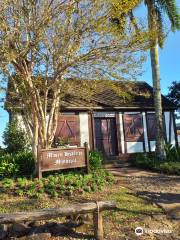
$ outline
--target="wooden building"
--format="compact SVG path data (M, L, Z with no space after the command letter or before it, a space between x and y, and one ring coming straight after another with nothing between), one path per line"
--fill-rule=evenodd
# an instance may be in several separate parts
M56 138L68 139L68 143L71 145L83 146L84 142L88 142L90 149L96 149L102 152L107 158L113 156L121 156L132 153L143 152L151 152L155 150L156 128L156 124L154 111L153 90L146 82L138 82L133 82L126 88L126 82L117 82L116 85L121 90L120 92L124 91L132 97L129 99L118 93L111 88L106 84L104 88L97 88L90 98L90 99L79 98L71 95L66 96L61 107L61 113L59 117L57 130L56 133ZM164 131L165 142L171 143L175 146L177 143L177 137L174 112L177 107L165 97L162 96ZM18 114L17 118L21 121L21 116ZM110 84L113 81L109 81Z

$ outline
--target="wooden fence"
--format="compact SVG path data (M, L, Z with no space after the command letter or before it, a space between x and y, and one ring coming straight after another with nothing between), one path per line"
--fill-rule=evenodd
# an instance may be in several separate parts
M102 215L102 211L107 210L113 210L116 208L116 204L114 202L108 201L100 201L98 202L92 202L77 204L61 208L57 208L40 210L29 212L20 212L9 214L11 213L0 214L0 224L11 224L16 223L27 222L45 220L52 219L65 216L69 216L74 215L91 213L93 214L94 232L95 238L98 240L102 240L104 239L103 234L103 226Z

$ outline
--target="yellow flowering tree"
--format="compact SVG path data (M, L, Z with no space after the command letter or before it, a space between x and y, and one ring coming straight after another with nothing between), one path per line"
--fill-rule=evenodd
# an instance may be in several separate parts
M32 132L33 152L36 157L38 143L43 149L51 146L56 131L58 115L61 107L62 98L66 93L75 92L74 87L76 84L67 79L123 79L134 78L139 72L143 58L141 52L147 41L137 41L137 34L130 30L126 31L126 22L121 22L122 31L117 34L113 32L117 30L111 20L112 16L112 9L106 1L97 0L38 0L25 0L21 1L17 0L2 0L0 6L0 65L1 73L9 79L9 89L15 89L14 93L18 97L17 102L20 106L24 116L29 123ZM121 15L124 15L124 20L127 13L133 7L131 1L122 1ZM83 94L78 89L76 92L77 96ZM15 106L16 101L12 102Z

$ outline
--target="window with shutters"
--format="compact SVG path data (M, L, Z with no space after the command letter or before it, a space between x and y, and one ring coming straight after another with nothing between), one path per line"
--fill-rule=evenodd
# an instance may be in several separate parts
M59 116L57 128L56 132L55 137L57 140L59 137L60 141L62 138L62 142L64 140L69 143L67 144L74 145L80 145L80 129L79 116L77 115L63 115Z
M147 113L147 127L148 137L149 141L155 141L156 139L156 132L157 134L156 128L156 124L155 113ZM164 138L166 141L166 128L164 116L162 116L163 120L163 126Z
M155 114L153 113L147 113L147 123L148 139L151 141L155 141L156 139L156 125Z
M132 142L143 141L144 135L143 127L143 123L142 114L124 114L124 127L125 141L130 142Z

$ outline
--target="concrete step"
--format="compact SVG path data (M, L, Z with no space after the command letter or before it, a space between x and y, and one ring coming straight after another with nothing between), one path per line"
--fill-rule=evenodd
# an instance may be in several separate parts
M133 160L136 156L136 154L131 154L125 153L127 154L121 154L118 156L111 156L107 157L107 155L105 161L116 161L117 160L122 162L127 161Z

